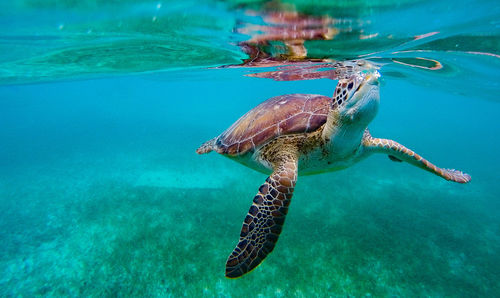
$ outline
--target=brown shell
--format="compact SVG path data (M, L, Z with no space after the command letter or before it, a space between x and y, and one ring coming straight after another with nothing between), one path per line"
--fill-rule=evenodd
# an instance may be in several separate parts
M279 136L288 134L312 132L316 130L322 126L326 121L331 98L322 95L304 94L290 94L271 98L249 111L218 137L215 143L216 151L223 154L237 155L252 151Z

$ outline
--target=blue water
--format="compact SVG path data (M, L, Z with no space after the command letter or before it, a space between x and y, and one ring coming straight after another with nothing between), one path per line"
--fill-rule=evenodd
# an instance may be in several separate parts
M230 21L221 21L207 30L222 30L223 34L203 31L204 40L196 43L228 56L220 61L186 49L185 60L174 66L168 53L163 64L156 57L135 55L136 63L122 68L79 68L69 62L49 60L52 47L74 52L83 45L74 31L60 37L59 22L47 21L47 35L58 36L58 41L44 40L47 49L36 45L40 40L6 38L17 29L27 36L37 36L29 23L23 30L15 14L27 15L40 10L41 19L58 20L63 16L82 26L115 19L104 12L88 19L96 7L68 8L49 3L43 8L35 1L19 1L0 14L0 26L8 29L0 40L1 81L0 90L0 214L0 296L141 296L310 297L315 296L500 297L500 201L498 140L500 104L498 42L498 3L482 1L469 15L460 9L455 16L468 16L464 23L477 21L472 33L454 25L453 15L435 19L428 29L445 28L446 36L435 40L476 38L475 46L487 38L483 49L467 49L494 55L467 54L434 49L428 56L446 66L438 72L392 63L382 66L381 106L378 115L369 127L373 136L395 139L441 167L460 169L472 175L472 181L464 185L450 182L409 165L390 161L385 155L375 155L346 170L299 178L280 240L261 266L238 280L224 278L225 261L237 241L242 222L258 187L267 177L215 153L199 156L194 151L200 144L222 132L247 111L268 98L289 93L315 93L331 96L336 80L277 81L243 75L259 70L240 68L215 69L206 67L241 63L245 56L234 43L245 38L224 29ZM246 18L243 8L217 3L191 12L212 18L223 17ZM358 17L380 21L403 7L407 14L417 17L425 2L412 9L413 2L376 10ZM119 16L142 14L141 7L156 9L157 2L142 4L130 1ZM112 50L106 58L126 64L130 56ZM402 29L377 25L381 35L392 30L395 37L407 34ZM169 13L182 17L182 4L171 3ZM87 40L89 44L105 50L109 41ZM308 53L325 51L320 42L308 46ZM398 45L382 44L387 56ZM399 20L402 28L411 27L412 20ZM358 45L365 53L370 45L360 40ZM444 7L453 5L439 0L435 6ZM159 38L153 31L148 38ZM160 31L162 38L172 37Z

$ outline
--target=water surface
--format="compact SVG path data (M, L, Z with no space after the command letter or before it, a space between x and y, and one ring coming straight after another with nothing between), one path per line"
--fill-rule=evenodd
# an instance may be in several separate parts
M41 1L25 0L0 4L0 204L3 211L0 221L0 273L0 296L225 296L229 297L334 296L385 296L492 297L500 295L500 234L498 170L499 92L499 5L494 1L429 1L321 2L297 1L293 4L234 1L180 1L156 2L130 1ZM256 270L238 280L224 278L224 263L237 240L243 219L264 176L216 154L197 156L194 151L201 143L219 134L247 111L271 96L293 93L332 94L337 80L328 75L312 80L268 79L262 73L282 70L286 63L302 69L302 63L321 65L341 60L363 58L379 65L382 79L380 112L369 128L373 136L395 139L442 167L462 169L472 175L472 182L465 185L452 183L406 164L391 162L385 155L374 156L344 171L299 178L285 226L275 250ZM288 28L298 19L316 24L301 27L300 33L312 28L328 32L300 42L287 40ZM284 24L271 17L276 11L293 15ZM265 32L274 32L279 28L278 38L262 41ZM249 49L259 49L255 57Z

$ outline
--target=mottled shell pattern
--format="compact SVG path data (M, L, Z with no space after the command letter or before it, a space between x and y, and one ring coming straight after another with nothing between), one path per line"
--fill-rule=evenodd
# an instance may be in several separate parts
M310 94L291 94L274 97L262 103L244 115L229 128L216 138L215 145L215 149L218 153L232 155L240 155L256 149L277 137L283 135L298 133L305 133L314 131L320 128L326 121L329 109L329 104L332 99L326 96Z
M342 103L341 96L346 94L339 94L339 88L337 88L333 99L326 96L310 94L291 94L274 97L267 100L248 112L214 140L213 149L219 153L237 156L253 151L279 136L290 134L313 132L321 127L326 122L330 106L333 110L337 104ZM341 90L347 89L344 81L363 70L373 69L375 65L363 60L354 60L339 62L329 65L334 73L331 78L338 79L341 83Z

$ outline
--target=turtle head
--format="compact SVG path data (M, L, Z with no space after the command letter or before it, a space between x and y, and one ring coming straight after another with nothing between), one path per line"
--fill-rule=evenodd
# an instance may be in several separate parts
M343 124L357 124L366 126L371 122L377 113L379 104L379 79L380 75L377 70L372 69L357 73L345 79L340 79L335 90L332 102L332 109L337 111Z

